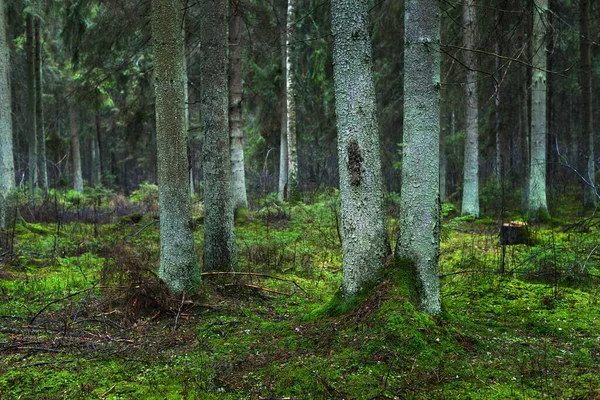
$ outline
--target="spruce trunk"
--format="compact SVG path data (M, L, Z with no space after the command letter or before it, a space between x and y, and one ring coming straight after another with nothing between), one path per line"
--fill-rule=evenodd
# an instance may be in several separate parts
M396 257L409 259L414 265L415 279L419 296L421 309L430 314L437 314L441 312L438 270L440 235L439 174L439 129L440 51L440 29L438 4L437 0L407 0L405 15L404 92L404 133L403 148L400 229L396 250Z
M193 293L199 278L195 246L193 239L193 223L191 217L191 212L187 150L187 133L185 127L185 99L184 88L185 84L182 23L184 6L183 2L178 0L152 0L151 28L152 26L155 70L157 165L159 193L160 229L160 259L159 276L172 294Z
M240 6L232 1L231 6L230 28L229 33L230 58L229 73L229 118L230 140L230 150L232 177L232 184L233 206L235 210L241 207L247 208L248 206L245 179L243 133L242 106L242 36L241 32L242 22L242 18Z
M375 96L371 44L368 28L369 24L368 7L366 2L359 0L339 0L332 3L332 31L334 38L334 81L336 106L341 202L343 265L342 292L347 296L353 295L376 281L388 255L387 234L383 204L383 185L379 144L379 135L376 115Z
M464 3L463 19L466 30L465 35L465 64L467 69L466 78L466 125L464 155L464 175L462 205L462 215L471 215L475 217L479 216L478 151L478 112L477 83L477 70L476 59L474 51L475 37L475 22L476 18L475 9L476 5L474 0L466 0Z
M531 113L530 169L528 205L528 212L531 220L546 220L550 217L547 209L546 188L546 149L547 131L546 108L547 93L546 80L547 53L546 44L546 15L548 11L548 0L534 0L533 11L533 22L532 49L533 53L532 78Z
M204 17L201 27L201 47L204 53L200 68L201 72L201 111L204 133L203 156L205 216L203 265L205 271L220 270L230 270L235 267L237 259L233 223L234 217L232 193L228 114L227 37L227 0L204 0Z
M0 231L4 230L7 226L8 204L10 194L15 186L15 177L13 151L13 138L11 93L9 75L10 70L9 49L7 38L7 30L5 14L4 0L0 0Z

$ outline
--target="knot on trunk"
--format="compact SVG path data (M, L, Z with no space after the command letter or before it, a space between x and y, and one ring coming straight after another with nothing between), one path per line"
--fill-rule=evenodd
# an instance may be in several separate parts
M360 149L357 142L353 139L348 145L347 149L348 157L348 169L350 180L350 185L358 186L361 182L361 173L363 157L362 157Z

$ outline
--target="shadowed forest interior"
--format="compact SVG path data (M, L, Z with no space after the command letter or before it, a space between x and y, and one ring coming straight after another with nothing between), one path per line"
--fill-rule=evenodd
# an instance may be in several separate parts
M0 398L203 399L593 399L600 398L600 231L598 173L600 0L0 0Z

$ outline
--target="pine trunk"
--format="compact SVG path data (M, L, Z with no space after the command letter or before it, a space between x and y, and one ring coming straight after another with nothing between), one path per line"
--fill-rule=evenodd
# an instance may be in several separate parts
M465 36L465 64L467 69L466 80L466 111L467 109L464 155L462 215L471 215L475 217L479 217L478 150L478 113L477 84L477 68L474 50L475 38L475 22L476 18L475 9L476 5L474 0L466 0L464 3L463 21L466 29Z
M342 292L347 296L354 295L366 286L376 281L388 255L387 234L383 204L383 187L375 97L371 44L368 27L369 23L368 6L366 2L359 0L341 0L332 2L332 32L335 39L333 56L338 142L341 203L343 264Z
M155 66L155 73L157 165L159 190L160 236L160 259L159 276L172 294L193 293L199 279L195 245L193 240L187 154L187 133L185 127L185 102L184 87L185 83L182 23L184 6L183 2L170 0L152 0L151 26L152 30Z
M530 171L528 205L528 212L531 220L545 220L549 218L546 196L546 148L547 132L546 109L546 68L547 64L546 43L546 15L548 11L548 0L534 0L533 11L533 31L532 40L533 62L531 108L531 131L530 154Z
M440 34L439 11L436 0L407 0L405 13L404 96L404 136L403 145L400 232L397 243L396 256L408 259L414 264L418 291L422 310L431 314L441 313L441 305L438 274L438 265L440 238L439 171L439 129L440 51Z
M228 117L227 30L227 0L206 0L204 4L205 15L201 27L200 38L204 55L201 65L201 111L204 133L203 156L205 215L204 258L204 271L221 270L230 270L235 267L237 259L233 224L234 218L232 191Z
M8 211L8 199L15 186L15 178L13 150L12 114L11 95L9 75L10 70L9 49L7 38L7 29L5 15L4 1L0 1L0 231L5 230Z
M242 103L242 37L241 33L242 21L242 16L240 6L232 1L230 5L231 11L229 37L230 54L229 77L229 118L230 140L230 151L232 175L232 184L233 206L235 210L241 207L248 208L245 179L243 136Z

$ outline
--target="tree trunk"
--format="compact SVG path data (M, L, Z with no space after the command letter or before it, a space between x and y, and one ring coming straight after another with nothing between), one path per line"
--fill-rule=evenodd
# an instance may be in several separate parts
M69 107L69 122L71 141L71 146L73 165L73 189L78 192L83 192L83 180L81 160L81 156L79 134L79 115L75 100L72 101ZM71 96L75 96L73 92Z
M287 34L286 29L282 29L281 38L282 60L282 69L283 83L281 87L280 106L281 113L280 140L280 150L279 173L278 192L280 200L287 200L288 165L287 127L287 87L285 78L287 75L286 71L287 69ZM287 11L282 14L287 16ZM282 25L286 26L284 22Z
M102 184L102 181L104 173L103 151L102 138L102 131L100 111L98 107L95 113L96 138L98 154L97 153L98 158L99 178L98 184Z
M26 22L26 44L27 66L27 88L28 94L27 113L27 117L29 172L29 184L30 194L33 195L38 185L38 178L37 174L38 160L37 135L36 130L37 126L36 121L36 89L35 85L36 81L35 77L36 73L35 33L33 16L27 13Z
M240 5L231 0L230 5L231 11L229 37L230 54L229 77L229 119L230 141L230 151L232 175L232 184L233 206L235 210L241 207L248 208L245 179L243 138L242 103L242 37L241 33L242 19Z
M91 153L91 186L96 187L101 185L101 175L99 154L99 150L98 141L96 136L92 136L90 141Z
M399 218L401 230L397 241L396 256L410 259L414 264L421 309L429 314L437 314L441 312L441 305L438 274L438 266L440 235L439 174L439 100L440 78L440 30L438 2L434 0L407 0L405 13L404 96L404 140L402 166L401 213Z
M341 0L332 2L332 31L334 39L334 52L333 56L337 125L341 200L343 267L342 291L347 297L356 294L367 285L376 282L388 254L387 233L383 203L383 184L379 144L379 136L376 114L374 80L372 69L372 55L369 31L368 4L361 0Z
M0 1L0 232L6 228L6 219L8 212L8 199L15 186L15 178L13 150L12 114L11 95L9 75L10 70L9 47L7 36L4 1Z
M200 280L192 228L187 151L187 133L185 129L185 118L184 87L185 83L182 24L184 5L182 1L164 0L152 0L151 25L153 40L155 71L157 165L159 190L160 234L160 259L159 276L165 283L169 291L174 294L191 293L195 292L195 284Z
M475 8L475 0L465 0L464 5L463 21L466 28L465 37L465 64L467 69L466 78L466 126L464 155L462 215L471 215L475 217L479 217L478 150L478 113L476 57L474 52L476 19Z
M230 270L235 267L237 258L233 225L234 216L232 195L228 116L227 31L227 0L205 0L204 5L205 13L200 32L201 44L204 54L200 67L201 77L201 110L204 134L203 155L205 217L204 253L204 271L219 270Z
M546 27L546 14L548 10L548 0L534 0L533 13L533 28L532 43L533 59L531 111L530 174L529 186L528 211L531 220L546 220L550 217L547 209L546 190L546 148L547 132L546 109L546 68L547 64Z
M35 67L36 111L36 127L37 143L39 184L45 193L48 191L48 179L46 153L44 119L43 110L43 68L42 55L41 32L41 21L37 17L34 22L35 50Z
M287 198L290 200L298 200L299 193L298 178L297 148L296 127L295 83L294 68L295 59L294 56L294 43L296 4L296 0L288 0L287 16L286 27L287 25L286 46L286 92L287 114L286 120L287 128L288 175L287 186Z
M592 77L591 48L590 11L591 5L590 0L580 0L580 50L581 62L580 83L582 94L583 110L582 108L583 142L587 141L587 150L586 154L587 164L587 171L584 175L587 181L584 187L584 210L594 210L597 202L597 194L595 180L594 145L593 118Z

